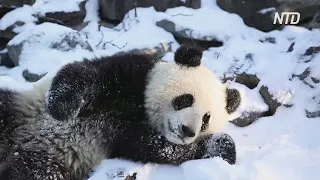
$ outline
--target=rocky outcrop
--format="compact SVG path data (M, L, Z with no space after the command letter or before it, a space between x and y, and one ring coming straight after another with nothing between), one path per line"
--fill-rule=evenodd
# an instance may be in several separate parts
M268 112L264 115L271 116L275 114L277 109L281 104L281 103L277 101L269 91L268 87L266 86L262 86L259 91L259 92L263 99L265 103L269 106L269 109Z
M31 82L35 82L39 80L47 74L45 73L40 75L33 73L29 72L29 70L24 70L22 74L26 81Z
M65 52L70 51L76 48L80 48L84 50L90 51L92 52L93 50L91 46L88 42L85 35L82 34L69 28L57 25L46 23L48 24L41 24L44 26L40 26L39 30L32 32L25 32L23 35L24 39L23 39L18 42L14 42L10 41L7 46L9 56L16 67L19 65L20 57L24 47L28 47L31 45L37 45L43 48L54 49ZM51 28L56 28L58 32L44 32L41 28L45 26ZM63 33L60 34L59 30L63 29ZM52 39L52 36L55 36L55 39ZM44 41L45 43L41 42Z
M260 80L257 76L252 74L248 74L244 72L245 73L238 74L236 77L235 82L242 84L246 86L250 89L253 89L258 86L258 85L260 81Z
M14 67L14 64L9 56L8 52L5 48L5 50L0 51L0 66L3 66L11 68Z
M86 15L86 11L85 6L86 1L84 1L79 4L79 9L78 11L68 12L62 12L64 11L58 12L48 12L43 16L37 16L39 17L39 21L40 23L45 22L52 22L65 25L66 26L70 27L78 25L82 23Z
M277 12L299 12L300 16L300 20L299 24L303 26L307 27L311 26L309 24L311 23L317 12L320 8L320 1L318 0L279 0L277 1L281 4L277 7Z
M242 17L246 25L256 28L263 31L270 31L278 28L281 26L278 24L273 24L274 17L276 12L280 13L283 12L296 12L300 13L300 20L299 24L306 27L319 27L319 22L318 15L315 15L320 8L320 0L269 0L265 1L249 0L241 0L243 1L235 0L216 0L219 7L226 11L237 14Z
M173 22L169 20L165 19L164 19L157 22L156 25L173 34L176 40L181 44L188 44L193 45L203 50L206 50L211 47L219 47L223 45L223 42L222 42L218 40L214 37L205 36L196 38L193 37L193 30L192 30L188 28L180 28L182 27L177 28L177 25Z
M275 7L279 6L277 0L258 1L256 0L240 0L242 1L236 0L217 0L217 2L218 6L224 10L229 12L238 14L241 18L242 17L246 25L257 28L258 29L264 31L269 31L274 29L277 28L277 27L278 26L273 24L273 20L272 13L275 12Z
M127 53L140 54L144 54L150 56L152 59L157 60L161 59L167 52L171 51L171 44L173 43L169 42L171 43L162 43L157 46L153 48L135 49L125 52L120 52L114 55L118 55Z
M36 0L1 0L0 2L0 6L2 6L14 8L21 7L25 5L30 5L34 4Z
M230 122L235 125L239 127L244 127L248 126L256 121L260 118L265 116L266 112L264 111L254 111L250 112L242 112L240 116L240 117L237 118L231 121Z
M149 7L153 6L157 11L164 11L170 8L181 6L185 6L193 8L200 8L201 4L201 0L188 0L184 1L178 0L160 0L162 1L156 0L129 0L131 1L125 0L99 0L101 10L103 18L111 20L117 20L121 21L127 12L137 7Z

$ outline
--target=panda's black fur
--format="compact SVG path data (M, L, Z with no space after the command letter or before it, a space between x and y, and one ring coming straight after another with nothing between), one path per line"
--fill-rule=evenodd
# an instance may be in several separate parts
M46 179L73 180L80 180L88 174L89 170L98 164L103 158L121 158L143 162L178 164L190 160L216 156L220 156L231 164L235 163L236 159L235 144L229 135L225 134L217 138L205 137L185 145L173 144L152 128L147 120L146 110L144 106L144 93L147 81L147 75L157 62L144 55L125 54L120 56L105 57L68 64L61 69L53 79L50 86L41 85L39 89L33 90L38 92L17 92L0 88L0 179L13 180L42 180ZM228 104L232 104L232 109L226 107L230 113L236 109L240 101L240 94L232 93L238 97L228 98ZM199 65L200 57L196 57L189 61L178 60L182 66L193 67ZM181 47L176 53L187 53L190 59L190 49L198 56L202 54L194 49ZM207 146L211 138L215 147Z

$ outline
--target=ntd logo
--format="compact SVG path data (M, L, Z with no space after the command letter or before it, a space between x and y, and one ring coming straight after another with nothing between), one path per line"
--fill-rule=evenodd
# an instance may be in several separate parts
M278 24L293 24L294 25L299 23L300 19L300 13L298 12L282 12L280 16L278 12L275 12L275 14L273 24L277 24L277 20L278 22ZM286 20L285 21L285 22L282 21ZM289 22L290 19L290 23Z

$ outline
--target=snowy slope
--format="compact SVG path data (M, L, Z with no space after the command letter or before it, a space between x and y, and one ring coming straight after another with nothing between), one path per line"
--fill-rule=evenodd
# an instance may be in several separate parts
M102 27L98 28L97 0L90 0L86 7L90 11L85 20L90 24L81 31L86 37L93 50L89 51L79 47L71 51L59 51L50 49L46 43L58 39L65 33L73 31L56 25L53 29L51 24L33 25L34 19L27 14L35 11L42 12L36 7L25 7L21 11L31 24L28 28L19 30L20 34L9 43L17 43L30 34L29 28L45 34L44 41L31 42L22 50L20 66L10 69L0 67L0 87L7 87L15 89L30 88L32 84L25 81L21 74L24 69L29 69L37 73L49 72L47 76L51 75L65 63L80 60L84 57L89 57L114 54L118 52L157 46L161 43L171 43L174 51L179 45L170 33L156 26L156 22L163 19L168 19L176 24L178 29L186 28L193 29L193 37L213 37L223 42L224 46L217 48L211 48L204 52L203 63L219 77L231 76L237 73L245 72L255 74L260 78L260 82L256 88L249 89L242 85L228 81L228 85L239 89L244 99L240 109L232 117L237 117L243 111L250 109L266 110L266 106L259 94L259 90L262 85L267 86L272 93L277 99L285 104L293 104L291 108L280 106L273 116L265 117L259 119L248 127L240 128L230 123L225 129L234 139L237 146L238 158L237 164L232 166L219 159L213 159L199 160L187 162L178 167L149 164L145 165L121 160L104 160L91 176L90 180L122 180L128 175L137 174L137 180L181 180L185 179L191 180L315 180L320 178L320 118L307 118L306 111L315 111L320 109L320 83L315 83L307 78L305 83L297 78L292 78L292 74L301 74L306 68L310 68L311 75L320 79L320 53L309 56L305 55L306 49L312 46L320 46L320 30L309 31L303 28L287 26L284 30L265 33L247 27L239 16L222 11L210 0L203 0L203 8L196 10L181 7L168 10L163 13L157 12L152 8L138 8L138 18L133 17L133 11L129 12L127 18L114 29ZM259 41L272 36L276 41L275 43L263 42ZM5 18L5 22L0 22L0 29L11 24ZM174 53L167 53L164 59L171 61ZM295 41L293 52L287 52L288 48ZM13 16L19 19L22 15L18 13ZM175 16L180 13L191 16ZM56 8L45 6L48 10ZM40 7L41 3L35 4ZM249 53L251 58L247 58Z

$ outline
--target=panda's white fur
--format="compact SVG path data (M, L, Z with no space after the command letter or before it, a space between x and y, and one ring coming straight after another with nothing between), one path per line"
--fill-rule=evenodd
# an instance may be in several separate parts
M146 87L145 94L145 104L147 113L148 113L150 124L163 133L168 140L174 143L181 144L187 144L192 142L200 136L215 133L219 131L227 124L228 114L226 110L226 86L219 81L207 68L202 65L194 67L187 67L179 65L173 62L163 62L156 64L149 74L149 81ZM195 100L194 104L190 107L177 111L171 106L172 99L186 93L193 94ZM179 136L181 125L185 125L191 128L195 132L196 136L181 139ZM209 128L203 133L200 132L203 117L206 112L210 112ZM169 129L175 129L174 133ZM170 123L171 128L168 127Z

